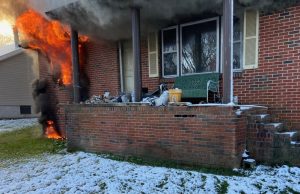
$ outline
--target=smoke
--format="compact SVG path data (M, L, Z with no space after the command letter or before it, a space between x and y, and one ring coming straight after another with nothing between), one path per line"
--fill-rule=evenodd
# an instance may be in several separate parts
M55 110L51 105L50 102L51 102L49 94L49 85L47 80L45 79L38 79L34 81L32 85L33 90L32 94L35 104L35 113L40 113L41 115L39 119L39 123L43 125L43 129L45 130L47 126L47 121L51 120L52 121L56 121L56 117Z
M27 9L27 6L25 1L19 0L0 0L0 20L2 20L4 19L8 21L12 24L14 23L16 18Z
M219 12L222 4L222 0L217 0L213 1L209 0L184 0L186 1L178 0L131 0L127 1L121 0L88 0L90 1L82 0L61 9L54 10L48 14L53 18L57 19L65 23L70 24L79 31L96 37L103 37L107 39L112 39L112 40L129 38L131 33L131 10L133 7L137 7L141 8L141 25L143 33L159 29L164 26L170 24L175 23L183 17L192 16L196 14L202 13L208 10L211 12Z

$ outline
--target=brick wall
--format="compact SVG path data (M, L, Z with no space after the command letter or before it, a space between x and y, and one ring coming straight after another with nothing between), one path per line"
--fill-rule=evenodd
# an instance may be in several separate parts
M153 159L170 160L185 164L211 166L226 167L231 168L240 166L241 155L245 147L245 138L246 132L245 128L247 124L245 117L236 115L234 107L161 107L139 106L87 105L68 105L63 107L66 112L66 124L68 147L70 149L78 149L92 152L111 153L128 156L129 155L139 156Z
M239 102L243 104L260 104L270 107L270 112L277 116L277 120L284 121L287 126L298 129L300 129L300 6L296 6L285 10L270 14L261 14L260 19L259 50L259 64L257 69L251 70L245 70L240 77L234 80L234 95L239 96Z
M117 95L120 91L120 71L118 57L118 44L115 42L101 42L91 41L86 44L87 54L87 63L84 67L90 82L89 95L102 95L106 91L110 91L112 95Z

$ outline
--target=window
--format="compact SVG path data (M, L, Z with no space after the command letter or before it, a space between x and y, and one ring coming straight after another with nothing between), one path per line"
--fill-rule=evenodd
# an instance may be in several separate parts
M178 28L176 27L171 27L166 29L162 30L162 61L163 73L163 77L174 77L179 75L179 70L178 66L179 62L178 47Z
M21 105L20 108L20 114L31 114L31 106L25 105Z
M201 73L208 72L213 72L217 71L218 65L218 49L219 43L218 22L217 18L207 20L203 20L198 22L186 24L181 25L181 71L182 75Z
M242 42L242 35L243 37L242 26L243 26L242 23L243 20L239 18L235 17L234 19L233 36L233 69L236 70L241 70L243 62L242 61L242 50L243 52L242 47L243 49Z
M244 14L244 50L243 48L244 54L243 53L244 61L244 69L253 69L258 67L258 44L259 24L259 12L255 10L246 10Z

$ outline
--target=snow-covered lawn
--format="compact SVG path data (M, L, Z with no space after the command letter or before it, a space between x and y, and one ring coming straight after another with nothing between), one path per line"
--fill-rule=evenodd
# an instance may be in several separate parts
M18 119L4 120L0 120L0 133L2 132L6 132L20 129L28 127L33 125L38 124L38 122L37 118L32 118L34 119Z
M244 177L238 177L222 176L182 170L159 167L153 167L137 165L125 162L111 160L99 155L80 152L73 153L50 155L45 155L39 158L28 161L24 163L13 164L4 168L0 169L0 193L82 193L110 193L114 194L121 193L169 193L173 194L178 193L217 193L222 184L225 188L228 182L228 193L278 193L281 191L288 193L292 191L300 192L300 168L284 166L276 168L272 168L264 166L258 166L256 170L249 172L248 176Z

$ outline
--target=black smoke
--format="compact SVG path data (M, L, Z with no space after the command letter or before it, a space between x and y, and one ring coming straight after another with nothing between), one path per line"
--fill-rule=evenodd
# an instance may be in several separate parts
M55 109L51 103L51 99L50 95L49 88L50 87L48 81L45 79L38 79L34 81L32 85L33 91L32 93L35 104L35 113L40 113L39 123L43 126L44 133L45 135L45 130L48 126L47 121L51 120L55 122L57 120L55 112Z

